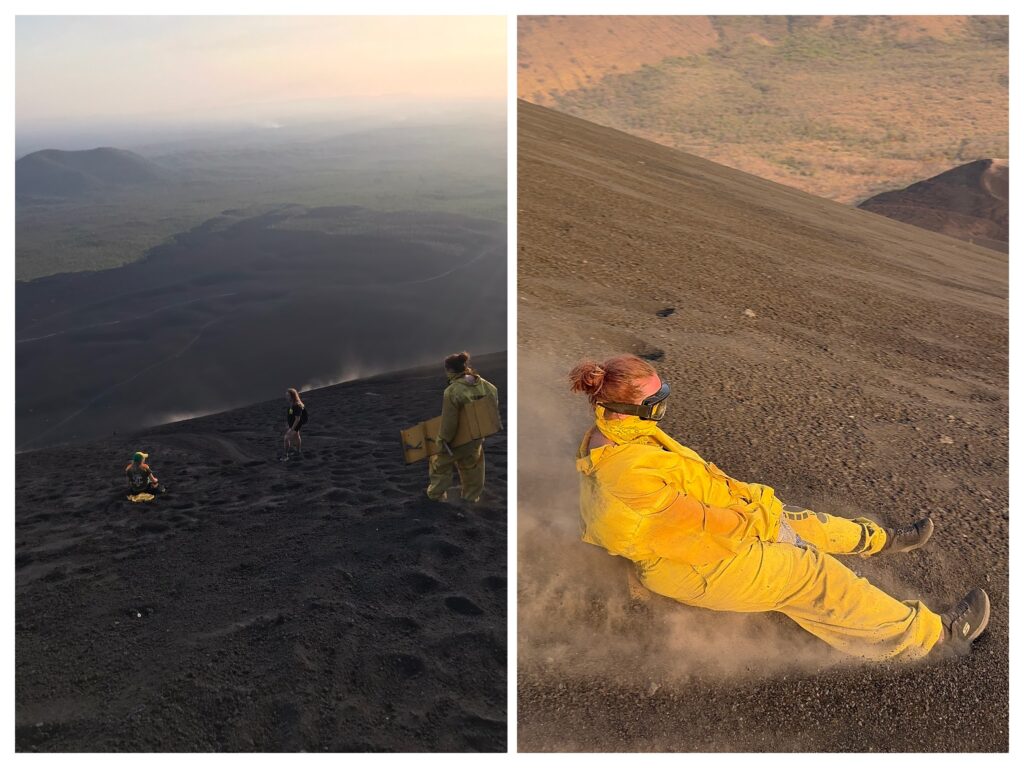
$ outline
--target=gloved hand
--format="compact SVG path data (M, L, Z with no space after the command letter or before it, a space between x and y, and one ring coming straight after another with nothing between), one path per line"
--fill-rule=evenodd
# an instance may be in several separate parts
M779 543L787 543L806 548L809 545L802 539L799 536L784 517L781 521L778 537L776 541Z

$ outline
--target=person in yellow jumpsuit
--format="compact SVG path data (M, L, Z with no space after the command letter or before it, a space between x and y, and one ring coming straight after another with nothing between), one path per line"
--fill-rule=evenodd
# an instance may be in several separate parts
M485 474L484 439L480 438L459 446L450 445L457 431L460 409L471 401L486 397L497 399L497 388L472 369L469 364L470 356L466 351L448 356L445 360L445 370L449 383L443 394L442 421L437 439L443 450L429 459L429 482L426 493L430 499L440 501L447 500L447 493L453 482L453 470L457 470L460 478L462 500L472 502L479 501L484 488Z
M657 427L665 412L670 389L648 362L627 354L601 363L583 361L570 374L571 390L587 395L595 410L595 425L586 432L576 458L581 480L580 508L583 540L634 562L639 580L650 590L688 605L716 610L746 612L779 611L825 642L847 653L871 659L916 659L940 645L963 653L984 630L989 618L989 598L982 589L974 589L945 614L935 613L920 601L899 601L851 571L833 555L871 556L887 552L906 552L921 547L932 533L933 523L927 518L902 527L886 528L867 518L847 519L781 503L770 486L737 481Z

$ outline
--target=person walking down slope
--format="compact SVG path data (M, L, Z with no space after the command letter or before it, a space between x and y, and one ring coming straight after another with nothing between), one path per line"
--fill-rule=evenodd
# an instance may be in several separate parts
M443 394L442 421L437 439L441 446L441 452L431 457L429 463L429 483L426 493L430 499L440 501L447 500L447 491L452 486L453 470L457 469L460 474L462 499L471 502L479 502L484 486L485 474L484 439L480 438L459 446L450 445L457 431L460 411L468 403L485 397L498 398L497 388L472 369L469 364L470 356L466 351L446 357L444 367L449 383Z
M975 588L946 613L935 613L920 601L900 601L859 577L833 556L909 552L924 545L934 529L930 517L905 526L886 528L866 518L850 520L782 503L769 486L735 480L657 427L665 412L670 389L648 362L629 354L602 362L582 361L570 374L570 390L587 395L595 411L595 422L582 439L576 462L581 482L580 508L584 540L634 562L640 581L650 590L688 605L715 610L745 612L779 611L808 631L846 653L873 659L916 659L941 647L964 653L987 626L990 609L987 593Z
M287 461L293 458L291 449L293 444L296 446L296 454L294 458L302 459L302 442L300 432L301 428L308 421L308 414L296 388L289 388L286 392L286 398L288 403L287 418L287 427L284 437L284 454L281 461Z
M133 456L132 460L125 468L129 497L133 497L139 494L149 493L155 495L162 492L163 488L147 463L148 454L138 450Z

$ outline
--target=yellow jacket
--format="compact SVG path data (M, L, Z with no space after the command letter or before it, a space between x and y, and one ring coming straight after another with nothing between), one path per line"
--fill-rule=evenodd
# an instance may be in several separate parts
M783 506L769 486L737 481L657 429L653 434L620 444L603 445L588 451L593 428L585 436L577 457L577 468L581 473L582 540L637 562L661 557L693 565L713 563L735 554L746 539L777 540Z

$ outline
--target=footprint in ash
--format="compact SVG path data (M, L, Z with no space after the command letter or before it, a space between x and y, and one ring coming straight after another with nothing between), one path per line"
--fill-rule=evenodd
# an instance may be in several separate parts
M403 582L409 586L416 594L421 595L437 591L443 586L442 582L429 574L419 571L408 571L402 575Z
M426 549L430 552L445 558L455 558L463 553L463 548L445 539L436 539L431 541L426 545Z
M445 605L451 611L458 614L466 616L472 616L481 615L484 611L476 604L464 596L456 595L445 599Z
M156 520L145 520L136 525L136 530L143 533L158 534L163 533L170 530L171 526L163 522Z
M388 676L394 676L404 679L409 679L417 677L425 671L426 665L421 657L410 654L393 653L380 656L378 662L382 671Z
M496 576L488 576L482 579L481 583L485 589L489 591L502 593L506 591L507 583L506 577L494 575Z
M392 616L383 619L382 624L389 630L402 635L408 635L417 633L422 629L422 625L414 619L404 616Z
M352 501L353 495L351 491L344 489L335 488L324 495L325 500L338 503L348 503Z

